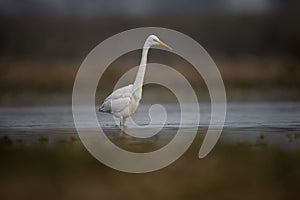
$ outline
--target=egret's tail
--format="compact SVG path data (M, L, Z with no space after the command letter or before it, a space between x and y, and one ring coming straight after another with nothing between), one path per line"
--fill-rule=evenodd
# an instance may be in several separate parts
M110 112L110 110L106 104L105 101L100 107L98 110L100 112Z
M103 104L102 104L100 108L97 110L100 112L105 112L105 108Z

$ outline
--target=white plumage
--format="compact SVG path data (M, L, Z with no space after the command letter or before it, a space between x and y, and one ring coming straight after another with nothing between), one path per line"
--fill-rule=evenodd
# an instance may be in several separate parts
M133 114L136 110L142 97L142 89L145 72L147 61L147 57L150 47L154 45L161 45L170 49L172 48L161 41L158 37L154 35L150 35L146 40L144 44L143 49L142 56L137 75L134 83L116 90L110 95L106 98L100 107L98 111L103 112L110 113L119 118L120 118L120 126L124 126L126 118Z

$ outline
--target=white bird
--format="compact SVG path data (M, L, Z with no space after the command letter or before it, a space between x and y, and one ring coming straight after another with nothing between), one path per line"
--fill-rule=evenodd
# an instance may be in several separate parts
M146 40L143 47L142 56L137 75L134 83L116 90L110 95L105 99L103 103L99 109L100 112L110 113L120 119L120 127L124 126L126 119L130 116L136 111L140 101L142 97L142 89L145 73L147 61L147 57L150 47L156 45L161 45L168 48L168 49L172 50L172 48L163 42L155 35L150 35Z

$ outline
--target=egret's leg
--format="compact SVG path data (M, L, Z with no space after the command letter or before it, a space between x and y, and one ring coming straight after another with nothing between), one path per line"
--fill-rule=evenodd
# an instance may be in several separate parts
M125 123L127 118L125 116L123 119L123 126L125 126Z
M123 127L124 123L122 115L120 118L120 127Z
M123 135L124 125L124 119L121 115L120 120L120 132L119 136L121 137L125 136Z

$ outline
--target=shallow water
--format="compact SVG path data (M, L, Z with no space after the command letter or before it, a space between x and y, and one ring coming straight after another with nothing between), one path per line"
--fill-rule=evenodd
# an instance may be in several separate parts
M258 102L256 103L228 103L227 110L227 115L224 128L221 137L221 141L238 142L243 142L247 141L253 144L260 142L266 143L270 146L279 146L285 148L300 148L300 104L295 102ZM13 140L22 139L23 142L28 144L38 141L41 136L45 136L51 141L55 141L61 138L68 138L76 133L72 114L72 110L70 106L45 106L41 107L0 107L0 137L9 136ZM176 132L179 125L183 126L187 135L190 127L189 123L185 124L180 124L180 110L177 104L167 104L163 105L167 112L167 118L162 130L157 134L160 136L158 140L164 140L172 138ZM154 129L161 125L158 121L148 126L151 120L148 113L149 109L151 105L144 105L142 104L132 118L136 124L143 126L147 126L147 129ZM97 113L98 119L106 134L117 135L120 131L114 119L111 115L103 113ZM204 134L209 124L210 116L210 103L200 103L200 115L199 134ZM151 117L158 119L162 113L156 112ZM196 105L189 105L189 112L195 112L193 108ZM133 126L132 122L128 121L126 125L129 128ZM87 119L86 127L92 127L94 124L89 124ZM145 131L141 126L138 130Z

